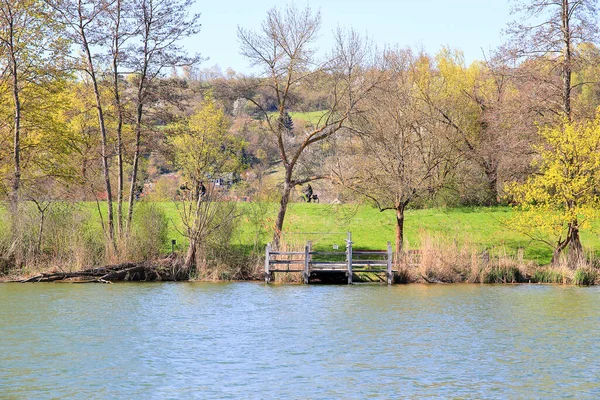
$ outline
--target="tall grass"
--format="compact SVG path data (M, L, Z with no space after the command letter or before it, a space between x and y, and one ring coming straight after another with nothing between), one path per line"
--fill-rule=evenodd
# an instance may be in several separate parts
M543 283L589 285L597 284L600 280L600 270L594 261L592 253L588 254L588 258L576 269L569 268L565 256L558 265L549 265L541 266L531 261L523 259L522 251L512 252L501 246L488 249L483 249L467 240L461 243L443 236L436 236L428 234L422 234L417 257L405 255L401 258L397 268L399 276L398 280L405 282L451 283L459 282L478 283Z
M516 283L526 281L527 269L532 263L524 263L520 258L518 253L510 254L504 248L482 249L468 240L464 240L462 243L444 236L437 236L423 233L420 238L420 243L417 260L410 260L406 257L401 258L399 268L405 280L410 282L449 283L463 282L476 283Z
M538 266L549 262L550 251L508 230L500 221L513 212L507 208L483 208L410 210L407 214L406 233L408 248L419 249L418 259L410 261L406 255L399 260L396 269L396 282L437 282L506 283L527 282L571 284L594 284L600 281L600 274L593 260L594 252L588 254L589 261L574 270L567 267L565 259L557 266ZM23 203L23 214L20 220L22 264L17 267L5 263L4 257L12 243L10 222L7 213L0 208L0 273L27 274L46 269L74 270L123 261L143 261L163 256L170 252L170 239L177 239L177 252L184 252L188 241L179 233L182 227L173 202L140 202L135 214L131 234L117 243L117 251L111 250L101 226L95 204L56 202L46 212L42 241L38 241L40 214L32 204ZM333 245L343 248L346 231L352 231L356 249L382 249L394 234L393 216L368 207L300 203L290 205L284 229L289 248L303 249L306 240L312 240L314 249L331 250ZM197 279L261 279L264 262L264 246L270 237L270 231L277 208L272 202L258 204L238 203L240 216L204 243ZM282 280L301 281L301 275L280 274ZM598 238L584 237L585 243L597 248Z
M49 270L57 270L69 272L106 264L128 261L144 261L164 255L167 244L168 221L162 208L158 206L141 204L136 213L130 234L122 237L117 243L116 252L109 242L101 227L98 216L91 208L68 202L56 202L49 205L44 214L43 225L40 211L30 203L23 203L22 211L19 218L21 236L17 238L13 237L9 221L2 221L0 232L0 254L8 254L10 245L18 241L19 254L15 257L19 262L4 268L4 274L23 276ZM5 213L1 218L9 220Z
M287 272L283 273L273 273L274 282L279 284L290 283L299 283L303 282L303 277L301 272ZM289 242L284 239L280 243L278 251L281 252L305 252L305 246L294 242ZM286 261L299 260L303 261L305 256L295 255L276 255L271 258L274 260ZM301 264L293 264L289 265L290 269L301 269L303 268ZM280 264L272 267L272 268L283 269L287 268L285 264Z

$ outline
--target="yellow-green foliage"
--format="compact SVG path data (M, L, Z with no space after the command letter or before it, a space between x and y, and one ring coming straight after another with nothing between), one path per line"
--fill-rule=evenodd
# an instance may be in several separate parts
M176 165L183 170L185 176L195 181L199 181L210 175L235 171L241 167L241 157L239 156L244 144L239 138L228 132L229 124L224 112L216 103L209 92L202 101L198 110L190 117L179 123L169 126L170 136L170 141L175 151L175 157Z
M37 85L26 84L20 91L22 99L20 123L20 147L21 177L26 185L31 185L37 179L44 179L48 177L59 177L66 181L75 174L73 166L70 162L76 137L65 122L65 114L70 107L71 101L66 81L62 79L56 79L51 82L43 82ZM14 123L14 104L10 96L10 88L5 84L0 84L0 195L4 192L2 181L6 184L13 175L14 165L13 157Z
M590 221L598 217L599 199L597 189L600 182L600 116L593 121L582 123L571 123L564 121L559 127L540 127L539 132L543 143L533 147L538 154L534 162L539 172L531 176L523 183L513 183L507 186L507 191L522 212L510 220L511 225L531 237L553 246L565 238L569 224L577 223L579 230L590 227Z

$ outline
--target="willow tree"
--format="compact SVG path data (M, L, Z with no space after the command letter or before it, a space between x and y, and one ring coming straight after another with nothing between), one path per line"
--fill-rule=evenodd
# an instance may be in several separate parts
M258 109L277 148L284 173L280 196L279 209L274 228L273 245L278 246L291 193L295 187L325 177L322 173L314 173L309 169L300 171L306 150L331 137L344 128L358 108L365 94L373 86L363 74L370 60L367 43L354 32L345 33L338 30L336 37L336 45L332 55L326 60L318 60L315 44L321 25L321 16L319 12L313 12L310 7L299 9L292 5L281 11L276 8L269 10L260 30L254 31L238 28L238 37L241 44L241 53L250 61L251 65L260 69L261 73L241 95L245 97ZM294 105L294 100L301 95L300 90L316 82L321 75L327 75L330 94L321 116L317 122L305 128L302 132L289 131L286 116ZM272 112L259 94L262 89L275 99L276 112Z
M590 221L598 216L600 201L598 190L600 186L600 116L593 121L582 123L572 123L566 120L558 127L540 128L539 133L543 143L534 147L538 155L535 162L539 172L531 176L524 183L514 183L508 187L508 193L512 195L515 202L523 212L511 220L511 225L533 239L545 243L553 249L552 263L558 262L560 254L569 247L569 265L574 269L583 257L583 252L579 234L581 229L589 226Z

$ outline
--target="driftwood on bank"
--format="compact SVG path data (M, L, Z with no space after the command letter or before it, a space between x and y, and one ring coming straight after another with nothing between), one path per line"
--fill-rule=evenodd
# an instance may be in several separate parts
M34 282L47 282L66 281L76 283L111 283L117 281L180 281L189 279L189 271L186 270L177 259L169 257L162 260L152 262L132 263L124 263L86 269L72 272L56 271L48 273L44 273L22 280L16 281L21 283Z

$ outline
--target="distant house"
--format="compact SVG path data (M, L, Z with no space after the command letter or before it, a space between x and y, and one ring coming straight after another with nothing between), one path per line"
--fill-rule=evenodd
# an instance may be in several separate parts
M212 184L217 187L221 187L230 186L239 181L239 177L237 174L231 173L227 173L217 177L211 178L209 179Z

